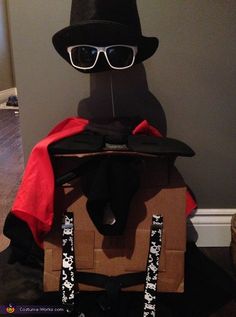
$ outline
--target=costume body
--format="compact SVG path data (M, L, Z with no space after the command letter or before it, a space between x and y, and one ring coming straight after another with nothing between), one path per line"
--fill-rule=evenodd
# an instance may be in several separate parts
M48 147L50 144L66 137L81 133L85 130L89 123L89 121L83 118L77 117L72 117L66 119L59 123L56 127L52 129L48 136L38 143L33 149L31 153L24 173L23 178L11 210L14 215L27 223L32 233L36 243L43 249L43 241L45 234L49 232L52 225L54 213L54 198L55 184L54 175L49 153L48 152ZM140 134L149 135L157 137L161 137L161 135L157 129L149 124L146 120L144 120L132 130L132 135ZM196 207L196 203L187 191L186 202L186 213L188 214Z

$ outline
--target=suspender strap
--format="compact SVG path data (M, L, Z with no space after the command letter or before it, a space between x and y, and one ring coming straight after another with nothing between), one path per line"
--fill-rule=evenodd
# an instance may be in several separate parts
M76 282L101 288L106 289L106 287L110 282L111 280L118 285L120 289L136 285L143 284L145 280L146 272L129 273L116 276L109 276L97 273L83 272L78 272L77 270L75 277Z
M153 215L152 219L152 223L150 237L150 246L147 263L146 275L146 279L144 291L144 310L143 317L157 317L156 313L157 309L157 282L158 278L159 262L161 247L162 236L163 218L162 216Z
M73 212L66 212L64 216L64 222L62 225L62 259L61 282L61 287L62 303L65 307L65 309L68 313L72 312L74 308L75 292L75 276L74 249L74 238L73 240L74 229Z
M119 302L119 298L121 289L135 285L144 284L145 280L146 272L129 273L116 276L109 276L97 273L83 272L78 272L77 270L75 277L76 282L83 284L89 285L105 289L106 291L105 293L101 293L97 298L97 302L102 311L109 311L114 317L117 316Z

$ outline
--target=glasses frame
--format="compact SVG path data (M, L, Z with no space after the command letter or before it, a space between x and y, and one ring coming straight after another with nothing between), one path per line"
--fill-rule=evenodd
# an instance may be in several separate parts
M79 44L81 45L76 45L68 47L67 46L67 51L69 55L71 64L77 69L86 70L93 69L96 64L98 59L101 52L103 52L107 61L108 65L113 69L120 70L126 69L131 67L134 63L138 49L137 46L126 45L120 44L113 45L102 47L95 46L91 45L83 44ZM133 58L131 63L130 64L130 65L122 67L116 67L111 64L107 55L107 54L106 50L110 48L117 47L119 46L126 47L127 47L132 49L133 53ZM95 61L93 65L88 67L84 67L78 66L73 63L72 54L72 49L78 47L82 47L84 46L94 48L98 49L97 50L97 55Z

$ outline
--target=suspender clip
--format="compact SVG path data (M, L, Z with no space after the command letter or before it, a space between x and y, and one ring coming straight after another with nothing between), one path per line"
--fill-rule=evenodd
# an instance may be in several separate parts
M159 223L157 224L153 224L151 225L151 229L154 230L162 229L163 228L163 224Z
M74 304L66 303L67 304L63 304L65 313L70 314L73 312L74 312L75 306L74 308Z
M61 228L62 226L62 229L69 229L73 228L73 224L68 224L64 223L66 224L62 224Z

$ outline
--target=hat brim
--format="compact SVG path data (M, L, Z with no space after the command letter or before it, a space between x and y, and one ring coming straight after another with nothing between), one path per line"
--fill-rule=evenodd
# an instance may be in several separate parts
M53 44L57 52L69 63L70 63L69 55L67 51L67 47L80 44L88 44L98 46L106 46L116 44L120 44L133 45L138 47L138 51L135 60L135 64L138 64L152 56L158 48L159 40L154 37L147 37L135 34L128 26L122 24L109 21L95 20L89 20L91 21L69 26L57 32L52 39ZM93 72L104 71L110 69L107 63L98 64L94 68L86 72L92 73Z

